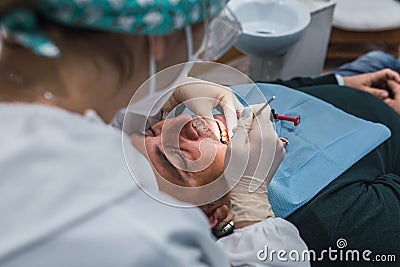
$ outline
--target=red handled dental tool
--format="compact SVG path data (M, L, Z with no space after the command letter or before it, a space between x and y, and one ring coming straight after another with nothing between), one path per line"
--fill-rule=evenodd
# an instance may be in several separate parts
M271 111L273 115L274 119L280 120L291 121L294 123L294 127L295 126L299 125L300 121L300 115L299 115L296 117L292 117L280 115L276 113L275 113L274 109L272 110Z

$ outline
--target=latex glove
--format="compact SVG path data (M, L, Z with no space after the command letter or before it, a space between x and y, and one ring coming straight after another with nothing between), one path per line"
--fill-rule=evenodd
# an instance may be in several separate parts
M389 69L385 69L380 71L358 75L353 76L343 77L344 83L347 86L362 90L370 93L381 99L386 99L393 94L390 84L393 81L400 85L400 75L396 72Z
M230 179L238 182L231 192L232 211L235 215L234 220L236 225L239 222L257 222L274 216L267 195L268 186L272 178L284 157L285 153L282 143L275 131L271 117L271 109L265 108L262 113L256 116L254 115L264 104L247 107L241 112L238 127L234 130L234 135L229 144L225 158L225 171L226 179Z
M213 109L216 108L223 113L226 119L228 131L230 138L233 134L232 130L237 126L237 115L236 111L243 108L243 107L230 88L217 84L189 77L188 76L174 92L162 109L164 112L169 112L178 105L182 103L194 113L205 117L215 133L219 134L219 129L216 123L213 119Z
M389 97L384 100L387 104L391 107L400 115L400 84L395 81L389 81L388 84L390 89L392 93L392 97Z
M231 191L231 210L234 215L234 220L236 227L240 228L240 223L245 222L247 225L261 221L266 219L275 217L270 204L267 193L267 187L266 183L262 183L254 192L250 193L249 192L250 183L252 182L252 178L246 177L242 177L242 178L235 188Z

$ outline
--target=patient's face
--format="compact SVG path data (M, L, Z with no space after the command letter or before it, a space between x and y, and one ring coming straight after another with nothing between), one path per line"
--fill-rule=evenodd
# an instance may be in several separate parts
M223 173L224 167L224 158L226 153L227 145L220 142L213 132L204 118L198 116L193 118L188 115L184 114L177 117L158 122L145 132L145 137L134 135L130 138L137 149L149 159L156 173L158 179L162 178L170 182L178 185L191 187L205 185L217 179Z

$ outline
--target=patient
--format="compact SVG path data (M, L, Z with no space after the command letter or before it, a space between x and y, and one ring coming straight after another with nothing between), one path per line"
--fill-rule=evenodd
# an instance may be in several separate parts
M216 136L204 118L198 116L192 117L186 114L174 118L165 120L158 122L150 127L145 133L144 143L141 135L132 135L131 140L141 153L146 156L151 163L155 173L161 190L174 194L169 189L165 180L176 185L191 187L196 187L204 185L216 180L221 176L224 170L224 159L227 148L227 135L224 118L220 115L216 115L216 120L220 130L220 139ZM211 228L215 228L218 224L227 219L232 220L232 215L229 210L230 203L229 192L222 197L212 203L200 206L200 207L207 216L209 220ZM220 185L222 190L226 190L226 184L222 178ZM176 198L187 201L184 196L174 195ZM179 141L174 139L179 135Z
M278 80L277 83L318 98L348 113L365 120L385 124L391 131L391 137L362 158L331 182L308 202L285 218L296 226L309 248L321 252L330 247L336 248L336 241L345 237L349 248L357 248L361 251L367 249L377 254L394 254L397 260L400 256L399 244L395 236L399 236L400 226L400 167L398 163L400 159L400 81L399 74L388 69L384 69L376 72L353 76L344 77L344 86L342 86L333 74L315 78L299 77L288 81ZM365 266L366 264L358 262L333 262L328 259L314 261L312 266ZM382 266L398 266L398 262L393 261L378 264ZM391 97L381 98L377 89L382 92L386 91ZM350 148L344 147L343 153L351 153ZM359 144L365 141L361 139L353 141Z
M287 217L288 221L296 225L310 249L321 251L335 244L336 240L344 236L349 244L364 249L370 249L376 253L389 254L398 254L398 243L393 236L399 233L398 219L399 215L399 172L398 157L400 153L400 117L394 112L396 106L387 105L381 100L362 91L365 84L373 87L374 84L381 84L381 80L387 80L388 85L395 95L394 100L398 105L399 87L396 76L387 70L360 76L354 76L354 81L359 81L359 86L353 86L361 90L354 89L338 85L335 77L330 75L314 79L306 78L299 78L288 81L280 80L276 82L319 98L351 114L370 121L383 123L391 129L392 137L377 147L329 184L310 201ZM167 169L169 165L156 164L160 160L148 153L149 158L157 172L179 173L182 179L175 178L175 183L204 182L210 181L219 175L223 167L223 157L215 158L221 162L204 169L203 173L214 174L210 177L201 177L200 173L186 172L173 168ZM214 144L214 151L226 151L227 146L217 141L213 137L196 139L198 144L190 147L199 155L202 148ZM221 204L204 211L210 219L211 228L216 226L223 216L210 216L217 206L229 206L229 195L227 195ZM161 140L156 129L152 127L146 134L146 146L141 147L146 148L151 152L150 140L159 140L155 144L160 144ZM313 263L317 266L324 266L328 263L339 266L340 262L334 263L326 260ZM193 138L189 131L190 125L181 132ZM135 145L140 144L138 136L132 136ZM365 232L374 236L370 239L365 239ZM264 220L269 223L280 218ZM204 144L200 145L202 139L206 140ZM188 157L187 151L182 151ZM219 240L226 240L227 236ZM225 211L223 215L230 213Z
M223 176L225 159L228 149L228 138L225 119L220 115L214 115L220 132L215 134L204 118L197 116L193 117L184 114L177 117L161 121L153 125L142 135L135 134L131 136L131 140L135 147L150 161L157 178L160 189L179 199L187 202L196 203L199 194L218 195L218 192L224 192L222 196L211 202L199 206L208 218L213 234L218 238L218 243L225 249L232 261L232 266L248 266L250 262L254 266L310 266L308 258L301 261L290 259L279 261L263 249L267 248L273 251L284 250L288 252L293 251L301 252L308 249L295 226L286 220L275 217L268 199L267 189L270 179L268 178L253 192L248 191L247 177L243 176L235 187L229 192L228 183ZM277 146L277 150L270 152L275 155L273 161L279 165L284 155L284 141L278 137L273 127L269 127L271 132L266 132L273 146ZM188 194L178 193L171 184L186 187L199 187L212 183L212 187L200 193L192 191ZM264 111L265 115L260 115L259 119L267 119L270 126L270 111ZM250 247L258 253L241 254ZM259 105L255 105L253 110L259 110ZM271 167L273 174L277 168ZM267 128L263 128L263 134ZM267 177L271 176L269 171ZM231 143L235 141L234 137Z

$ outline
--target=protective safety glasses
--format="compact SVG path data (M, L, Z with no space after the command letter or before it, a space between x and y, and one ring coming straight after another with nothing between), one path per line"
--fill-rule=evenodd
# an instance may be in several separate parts
M210 61L214 61L221 57L222 55L234 45L242 31L241 25L227 5L221 12L214 16L207 14L204 15L204 36L200 47L197 51L193 53L193 36L191 26L187 26L185 29L188 49L188 59L191 61L199 60Z

